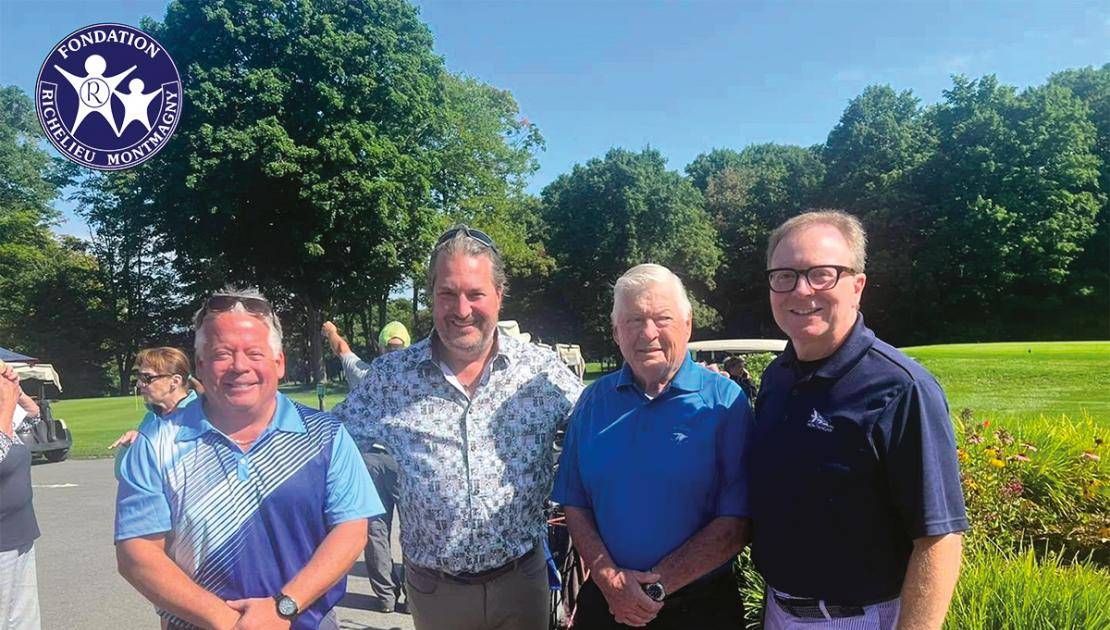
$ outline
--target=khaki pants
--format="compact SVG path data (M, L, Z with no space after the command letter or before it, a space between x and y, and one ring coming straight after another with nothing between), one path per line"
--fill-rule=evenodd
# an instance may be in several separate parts
M518 567L483 584L467 585L439 577L406 563L405 580L410 609L416 630L547 630L549 622L550 595L545 554L539 549Z

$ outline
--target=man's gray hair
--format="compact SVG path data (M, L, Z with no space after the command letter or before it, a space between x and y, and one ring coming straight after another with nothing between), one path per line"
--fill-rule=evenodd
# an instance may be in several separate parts
M265 322L269 330L268 341L275 357L282 352L283 333L280 320L272 310L269 316L256 315L246 310L242 303L236 303L229 311L207 312L206 308L208 299L193 315L193 326L195 333L194 349L197 356L201 357L207 341L207 335L206 331L207 323L220 314L225 312L246 313L250 314ZM213 293L211 297L220 296L227 296L239 298L254 298L268 301L258 289L252 287L240 288L229 285Z
M612 324L616 324L618 313L622 305L627 301L635 298L651 287L659 285L669 285L675 288L679 305L687 317L692 317L692 306L681 279L667 268L661 265L650 263L645 263L633 267L623 274L616 282L614 286L614 296L611 317Z
M490 259L494 285L504 296L507 292L507 279L502 258L498 250L494 247L488 245L467 234L468 226L460 223L450 228L457 231L454 236L435 247L432 252L427 270L426 283L427 296L430 302L435 300L435 285L438 259L460 255L471 257L477 257L484 256Z
M771 261L775 248L791 233L816 225L825 225L833 227L839 231L847 243L851 259L848 264L855 271L862 274L865 270L867 237L861 222L857 217L839 210L819 210L804 213L789 219L774 230L769 237L767 252L767 267L771 268Z

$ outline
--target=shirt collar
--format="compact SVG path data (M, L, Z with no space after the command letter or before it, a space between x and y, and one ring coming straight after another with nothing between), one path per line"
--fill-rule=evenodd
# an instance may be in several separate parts
M187 395L176 404L175 409L170 411L169 413L173 413L178 410L183 408L197 398L197 394L195 390L190 389ZM145 403L145 407L150 411L156 415L160 415L156 409L155 406L149 403Z
M206 432L219 432L211 423L207 417L203 406L204 396L194 398L195 402L186 406L182 414L181 427L176 437L176 441L190 441L198 439ZM293 402L286 396L280 392L276 394L277 402L274 416L262 435L272 431L280 431L292 433L306 433L306 428Z
M876 339L874 332L865 326L862 313L858 313L857 318L848 336L836 351L825 360L812 376L835 380L839 378L852 368L873 345ZM799 361L792 340L784 351L783 365L793 369Z
M495 329L495 345L496 353L490 364L490 369L503 369L513 362L519 353L524 343L507 335L502 335L499 329ZM438 339L438 333L434 329L429 336L417 343L410 346L414 359L418 365L430 366L439 369L439 363L433 352L433 340Z
M701 379L696 366L687 351L683 362L664 390L664 392L672 388L683 391L690 392L698 391L701 386ZM618 388L631 386L639 390L640 386L635 382L635 377L629 365L626 361L620 370L616 386Z

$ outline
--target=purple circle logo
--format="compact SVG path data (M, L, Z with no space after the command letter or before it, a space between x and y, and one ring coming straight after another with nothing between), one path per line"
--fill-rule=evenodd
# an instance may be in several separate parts
M162 46L148 34L132 26L110 23L87 26L68 35L55 46L40 68L35 97L39 120L50 142L67 158L81 165L100 170L118 170L133 167L151 158L168 142L180 119L182 104L182 84L176 65Z

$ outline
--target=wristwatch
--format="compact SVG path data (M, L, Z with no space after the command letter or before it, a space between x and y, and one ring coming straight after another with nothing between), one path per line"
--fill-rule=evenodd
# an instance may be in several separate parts
M657 602L663 602L666 596L666 592L662 583L657 581L657 582L642 585L642 589L649 598Z
M295 600L289 596L282 593L274 596L278 615L282 618L291 621L295 620L300 613L299 606Z

